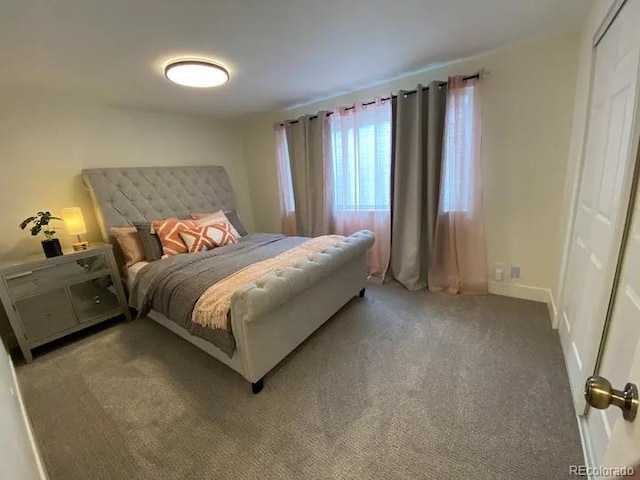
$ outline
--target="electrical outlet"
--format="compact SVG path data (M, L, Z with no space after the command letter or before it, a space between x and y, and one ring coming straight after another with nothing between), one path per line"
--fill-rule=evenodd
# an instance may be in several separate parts
M510 276L512 280L518 279L520 278L520 274L521 268L520 266L511 266L510 272Z
M502 263L496 263L495 265L494 276L494 280L497 282L501 282L503 281L504 271L504 264Z

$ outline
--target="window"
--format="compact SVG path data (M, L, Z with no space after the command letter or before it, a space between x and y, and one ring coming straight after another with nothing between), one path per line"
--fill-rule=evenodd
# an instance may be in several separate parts
M329 150L324 157L324 167L329 179L326 194L331 199L334 212L389 212L391 203L391 105L388 100L372 104L333 112L328 118L329 140L325 146ZM276 137L281 210L285 215L295 211L295 203L292 182L292 176L286 130L284 126L278 125L276 129Z
M367 106L368 108L359 107L358 111L350 110L342 112L335 112L331 117L331 125L333 185L333 202L335 211L389 211L391 202L391 109L389 104Z
M328 232L341 235L348 235L363 229L372 230L377 237L367 256L368 273L373 276L383 277L389 262L390 249L391 161L391 101L380 100L368 105L361 105L328 113L324 112L315 117L306 116L294 121L275 126L277 146L282 228L283 233L312 236ZM292 164L294 173L301 175L323 175L323 179L313 178L292 178ZM301 203L295 213L296 201ZM296 187L294 197L292 185Z
M471 86L464 89L454 101L448 101L445 124L445 136L443 145L442 204L442 210L446 212L468 212L472 210L474 195L474 167L473 163L474 147L474 132L477 127L474 123L474 88Z
M276 139L278 163L278 178L280 191L281 207L282 211L286 214L290 214L295 211L295 206L292 181L291 169L289 160L288 145L286 135L284 128L278 128L276 131Z

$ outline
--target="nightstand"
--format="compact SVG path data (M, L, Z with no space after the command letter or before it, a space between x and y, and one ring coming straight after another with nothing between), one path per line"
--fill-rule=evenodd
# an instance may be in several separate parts
M46 259L43 254L0 263L0 298L7 314L18 343L27 362L32 362L31 349L71 333L119 315L124 315L127 320L131 318L111 244L95 244L85 251L68 251L62 256Z

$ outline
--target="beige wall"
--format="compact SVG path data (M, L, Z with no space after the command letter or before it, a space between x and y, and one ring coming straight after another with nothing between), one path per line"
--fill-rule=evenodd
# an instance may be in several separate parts
M81 102L55 95L29 97L20 95L15 98L3 98L0 113L0 160L2 167L2 180L0 188L0 259L14 257L41 251L40 240L19 229L18 224L26 217L38 210L47 209L56 214L65 206L81 206L87 222L89 240L100 240L100 233L94 217L90 199L82 184L79 174L81 169L89 167L106 167L223 164L229 173L238 198L240 215L250 230L254 226L244 161L244 153L240 129L233 123L223 123L201 118L194 118ZM57 235L64 245L70 245L74 239L61 230ZM0 318L0 333L7 333L7 323Z
M201 118L183 117L101 105L74 103L61 96L4 101L0 114L0 153L3 180L0 192L0 224L4 233L0 238L0 259L40 251L39 240L18 229L20 221L37 210L48 209L57 214L65 206L81 206L88 223L88 239L93 240L100 238L89 197L82 184L79 174L83 168L96 167L154 166L173 165L224 165L228 170L238 197L240 214L250 228L253 223L252 211L243 159L244 155L241 134L237 125L221 123ZM62 230L57 234L63 244L71 244L74 240Z
M578 57L578 35L571 35L503 49L394 81L302 107L255 118L246 124L244 131L246 159L257 230L275 231L279 229L278 198L272 122L347 104L414 87L419 82L426 85L433 79L446 79L449 74L468 74L485 67L491 73L482 86L484 202L488 260L491 272L496 262L521 266L520 284L512 285L507 278L504 293L546 300L557 279L561 254L561 222L560 207L562 203L572 118Z

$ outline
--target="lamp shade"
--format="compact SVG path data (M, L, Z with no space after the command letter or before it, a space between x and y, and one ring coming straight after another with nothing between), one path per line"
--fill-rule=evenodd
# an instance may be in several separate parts
M86 233L86 228L81 208L77 207L70 207L62 209L62 216L67 233L71 235L80 235Z

